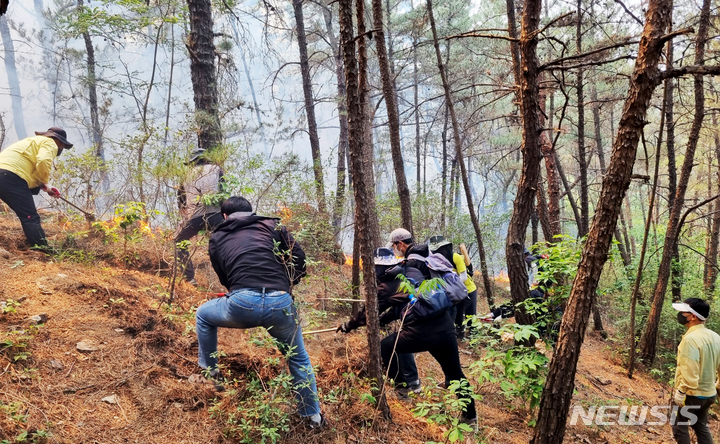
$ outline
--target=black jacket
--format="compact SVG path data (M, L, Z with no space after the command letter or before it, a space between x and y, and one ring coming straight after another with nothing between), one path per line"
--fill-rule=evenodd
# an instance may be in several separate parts
M306 273L305 253L284 226L279 225L279 219L254 215L254 213L232 213L213 233L209 242L209 253L212 265L221 283L230 291L242 288L263 288L289 292L291 284L296 285Z
M454 322L449 313L450 312L446 312L435 318L422 320L408 317L406 317L402 329L402 333L404 337L412 337L420 339L424 336L446 332L455 333ZM395 291L388 296L387 304L388 310L381 314L380 319L380 324L387 324L403 317L403 310L410 300L407 294ZM405 271L406 276L415 280L418 285L424 280L422 272L417 268L409 264L412 262L428 267L423 262L409 260L402 264L388 271L389 275L392 271L396 275ZM378 295L380 300L380 288L379 286ZM395 288L399 285L399 280ZM427 246L425 248L427 252Z
M406 258L412 254L416 254L424 258L428 257L430 253L429 248L427 244L413 244L408 247L405 253ZM431 278L429 269L425 262L413 259L407 259L406 261L408 266L418 269L423 275L425 280Z
M395 304L401 307L405 305L407 298L407 294L399 292L398 289L402 281L398 279L398 275L402 274L413 280L418 284L424 280L422 274L415 268L403 265L398 265L389 269L381 276L377 280L377 292L379 313L382 315ZM350 331L367 324L365 306L352 317L348 323L348 331ZM385 315L389 320L383 324L386 324L394 320L394 314Z

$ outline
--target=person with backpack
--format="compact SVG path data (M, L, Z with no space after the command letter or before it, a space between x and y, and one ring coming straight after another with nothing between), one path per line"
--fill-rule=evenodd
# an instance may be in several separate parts
M461 367L458 345L456 340L454 322L449 313L451 302L443 287L434 290L426 299L422 294L423 302L418 298L411 298L409 294L402 292L389 297L392 308L380 317L380 324L386 324L395 320L402 320L402 328L381 340L381 354L384 367L388 369L388 374L395 382L396 386L406 383L398 362L398 354L409 353L429 352L442 368L446 381L451 382L466 379ZM407 255L405 260L397 266L403 269L403 274L407 276L414 272L413 268L423 272L412 264L424 267L427 272L426 279L430 277L430 270L426 262L411 256L414 252L428 251L427 245L419 246L414 243L411 235L407 230L400 228L391 232L390 243L396 251ZM462 421L468 423L477 422L475 403L468 386L461 388L457 393L458 398L465 401L462 410ZM434 306L435 295L446 303L441 306Z
M465 286L468 296L465 300L457 304L454 319L456 331L456 336L460 339L464 339L464 332L466 324L470 326L471 322L466 320L467 316L476 315L477 311L477 287L472 278L472 272L468 273L468 266L463 255L454 252L452 243L448 241L441 235L437 235L429 238L428 245L431 252L440 254L447 259L453 266L454 270L458 275L460 280Z
M398 292L398 288L402 282L397 276L402 273L408 278L416 282L421 282L425 279L420 271L412 267L396 267L402 261L388 248L377 248L374 253L374 261L377 285L378 306L380 315L392 308L390 298ZM398 392L403 398L411 391L417 393L421 392L421 382L418 375L418 370L413 353L398 354L399 366L407 385L402 387L398 387ZM337 327L337 332L348 333L366 324L366 317L365 306L347 321Z

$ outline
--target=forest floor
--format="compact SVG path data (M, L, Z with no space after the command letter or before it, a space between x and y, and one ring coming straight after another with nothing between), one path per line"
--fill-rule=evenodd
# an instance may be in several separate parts
M19 221L0 215L0 301L5 301L5 310L0 310L0 442L97 443L214 443L241 442L239 437L227 438L229 427L237 424L237 418L227 414L241 397L252 395L244 390L245 374L254 373L262 385L286 369L279 353L259 344L266 333L224 329L220 331L221 360L236 377L225 392L217 394L209 384L193 382L190 376L199 372L192 309L211 297L208 292L221 292L205 254L195 253L202 291L182 282L177 285L171 310L166 304L169 285L168 270L160 265L167 254L146 246L132 252L130 264L108 259L111 254L84 255L70 248L56 258L24 248ZM367 346L363 329L348 335L332 332L306 336L307 347L314 366L328 426L320 431L309 430L292 416L288 431L280 433L282 443L406 443L443 442L444 428L412 416L413 400L399 400L391 390L388 397L394 420L384 422L361 394L368 389L354 375L366 375ZM633 381L627 378L616 346L589 332L584 344L576 377L574 403L581 405L664 405L670 392L648 375L639 371ZM349 314L349 306L317 298L348 296L350 267L323 263L312 265L309 278L295 290L308 330L335 326ZM528 443L532 436L529 411L501 395L497 386L486 384L475 389L484 397L478 404L478 432L465 442L506 443ZM669 425L649 426L587 426L581 423L567 428L565 443L673 443ZM423 382L428 387L443 379L439 366L426 352L416 355ZM84 238L54 221L44 223L50 239ZM463 342L461 358L465 366L476 358ZM718 419L711 419L710 425L718 437ZM119 241L112 248L125 251L128 246Z

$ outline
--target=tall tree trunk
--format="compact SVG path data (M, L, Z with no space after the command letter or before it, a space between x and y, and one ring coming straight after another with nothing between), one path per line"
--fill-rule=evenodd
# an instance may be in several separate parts
M714 295L717 276L718 241L720 240L720 205L716 201L715 206L715 213L712 219L712 228L707 257L710 262L705 283L705 292L708 297ZM720 134L717 125L717 117L715 113L712 114L713 130L713 135L715 151L715 155L718 162L718 166L716 171L717 177L718 192L720 193Z
M643 342L641 358L646 365L650 365L654 360L656 352L657 336L661 312L664 302L671 266L675 252L673 246L677 244L680 230L680 219L686 192L693 168L694 158L704 117L704 82L702 74L695 74L694 79L694 90L695 106L693 122L688 137L688 142L675 198L673 202L668 223L661 262L658 271L658 277L654 293L652 305L646 324L646 329L643 336ZM710 0L704 0L701 13L696 43L695 65L704 65L704 51L708 33L710 10Z
M645 24L634 69L630 79L630 85L617 137L613 145L611 160L605 177L593 220L583 250L576 277L573 284L561 325L554 356L551 362L539 409L539 414L532 444L562 443L565 434L567 418L574 389L574 383L579 355L600 276L606 260L622 203L622 199L629 186L637 148L652 94L661 79L658 67L662 49L662 38L669 23L672 0L649 0Z
M14 127L18 139L23 139L27 137L24 119L24 115L21 90L16 66L14 44L10 32L6 15L0 18L0 36L2 40L4 51L4 61L8 80L9 92L11 97L12 117Z
M557 156L552 142L541 145L546 167L548 194L547 192L548 204L548 217L554 235L561 234L562 230L561 224L560 195L560 178L557 166ZM550 94L550 109L548 110L549 122L549 127L553 129L554 107L554 93Z
M379 225L376 210L374 190L374 179L372 167L373 150L369 140L368 110L366 76L361 70L366 69L367 58L365 45L364 0L357 0L357 37L353 36L352 0L339 0L339 13L341 40L346 79L349 134L349 147L352 167L355 201L355 214L363 267L363 285L365 292L369 354L368 360L370 377L377 381L377 388L383 387L383 377L380 350L380 332L377 293L373 260L373 249L379 237ZM376 391L378 406L386 418L391 416L383 391ZM359 55L356 59L356 49Z
M468 174L463 157L459 126L455 112L451 89L447 77L440 50L434 16L432 6L432 0L427 0L427 11L430 22L437 63L440 73L448 109L453 129L453 136L456 152L456 159L465 192L468 208L478 244L478 253L480 258L481 270L486 296L491 307L494 307L494 299L492 293L492 283L489 276L486 259L486 254L482 235L472 196L472 192L468 178Z
M666 111L667 139L668 173L668 209L671 213L677 191L677 169L676 165L675 140L674 99L674 84L675 80L671 79L668 87L666 91L668 98L668 103ZM672 247L672 251L671 276L673 299L678 301L681 297L681 271L678 265L680 260L677 242ZM672 39L668 44L666 57L667 69L672 69L674 64L674 48ZM670 25L668 32L673 31ZM659 206L656 206L656 211L659 211Z
M645 222L643 238L635 281L631 298L630 321L630 338L628 347L630 351L628 370L628 377L632 380L636 361L637 342L636 339L637 334L636 325L636 309L638 298L640 294L640 286L642 279L649 232L652 218L648 217ZM655 205L659 180L659 172L660 156L664 126L665 112L667 105L667 95L664 95L660 123L659 127L660 129L656 144L654 173L651 193L649 203L649 213L651 213ZM665 80L664 87L664 91L667 91L669 80Z
M316 119L311 77L307 46L307 42L302 5L302 0L293 0L293 6L296 23L297 40L299 49L302 83L306 115L313 163L313 168L318 205L318 209L321 214L326 214L326 206L322 159Z
M447 210L450 206L448 195L452 195L448 191L448 166L447 133L449 121L449 114L447 110L447 104L444 108L443 127L441 134L442 152L442 180L441 203L441 232L444 233L446 228ZM450 183L452 183L452 178L450 178Z
M213 149L222 143L222 135L218 110L218 97L215 64L215 51L211 0L186 0L188 5L190 28L190 34L186 40L190 61L190 67L196 116L195 117L197 127L199 148L208 151Z
M417 39L413 39L413 46L414 48L413 53L413 88L414 100L415 134L416 169L416 192L419 196L421 192L421 168L420 129L420 119L419 96L419 83L418 68L417 47L418 43Z
M587 157L585 143L584 91L583 79L584 77L584 68L580 67L577 71L576 88L577 95L578 117L577 125L578 131L578 161L580 181L581 226L578 227L579 237L584 237L587 233L589 225L589 201L588 194ZM582 0L577 0L576 21L576 49L578 54L582 54Z
M345 181L346 175L346 158L348 150L348 121L346 101L346 91L345 76L342 55L342 49L334 32L332 24L332 14L329 6L323 9L326 28L335 64L335 72L337 79L337 89L338 93L337 106L339 125L339 132L337 162L337 171L336 192L333 210L333 225L337 231L341 225L343 212L345 207L346 189Z
M396 93L385 43L382 0L372 0L372 8L375 33L375 42L382 83L382 89L387 111L390 136L391 152L401 209L402 226L413 234L410 194L407 182L402 154L400 138L400 123Z
M536 202L536 208L543 234L544 240L547 242L554 242L558 241L553 232L548 215L548 205L545 197L545 193L542 184L539 184L537 189Z
M522 75L516 81L520 86L520 107L523 126L521 151L522 155L522 168L506 239L506 257L511 297L514 303L522 302L529 297L528 277L524 256L526 229L532 214L536 188L539 182L542 155L540 137L543 130L540 118L541 110L539 99L539 63L536 52L538 40L537 33L541 10L541 0L527 0L524 5L521 28L520 45L520 68L513 71ZM516 320L522 324L529 324L533 322L532 316L521 310L516 313ZM508 0L508 9L510 9L511 0Z

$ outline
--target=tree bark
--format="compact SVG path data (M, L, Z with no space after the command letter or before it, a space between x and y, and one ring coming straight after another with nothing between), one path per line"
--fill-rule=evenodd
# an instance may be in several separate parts
M522 154L522 168L506 237L506 257L511 297L514 303L522 302L529 297L528 277L524 256L526 229L531 216L540 174L540 166L542 157L540 136L543 130L540 118L541 110L539 99L539 63L536 52L538 42L537 35L541 10L541 0L527 0L524 5L521 28L520 43L520 70L521 76L517 81L520 86L520 107L523 125L521 150ZM523 325L533 323L533 317L520 309L516 314L516 320Z
M2 40L4 51L4 60L8 81L9 91L11 98L11 104L13 125L18 139L23 139L27 137L24 119L24 111L20 86L15 60L15 52L14 45L6 15L0 18L0 36Z
M333 225L337 231L340 229L345 205L346 193L346 158L348 151L348 121L346 101L346 92L345 76L342 55L342 49L334 32L332 24L332 15L330 7L325 7L323 11L325 22L327 32L335 65L335 72L337 79L337 89L338 93L337 106L339 125L338 153L337 154L337 170L336 193L333 208Z
M672 0L649 0L646 19L633 72L616 140L613 145L611 160L605 177L593 220L587 238L562 321L555 353L551 362L539 409L539 414L532 444L562 443L565 434L567 418L574 389L574 383L579 355L600 276L606 260L622 203L622 199L629 186L638 144L653 91L660 82L660 72L658 68L663 42L662 38L669 23Z
M635 281L631 298L630 323L630 335L629 348L630 352L628 370L628 377L632 380L635 366L637 345L636 340L636 308L639 295L643 272L648 239L652 219L648 217L645 224L643 238ZM660 129L656 145L655 156L655 166L652 187L649 204L649 213L651 213L655 205L659 176L660 153L664 126L665 112L667 104L667 95L664 95L660 124ZM665 80L664 91L667 91L669 80Z
M402 154L400 136L400 123L397 99L385 42L382 0L372 0L372 8L375 33L375 41L382 84L382 89L387 111L390 136L391 152L395 176L401 209L401 219L404 228L413 233L411 204L410 199L410 194L407 182Z
M688 137L688 142L676 194L671 208L661 260L651 308L646 324L646 329L643 336L641 359L647 365L651 365L655 357L659 322L675 251L673 246L677 244L680 230L680 219L686 192L693 168L694 158L704 117L704 82L702 74L695 74L694 79L694 91L695 105L693 122ZM704 65L704 51L708 33L710 10L710 0L704 0L701 13L696 43L695 65Z
M218 111L218 97L215 64L215 53L211 0L187 0L190 25L190 33L187 38L186 45L189 53L191 76L196 114L195 118L197 127L199 148L208 151L213 149L222 143L222 135Z
M720 239L720 205L716 201L715 206L715 213L712 219L712 227L707 257L710 262L705 282L705 293L709 298L714 294L715 290L717 275L718 242ZM715 153L716 158L718 162L718 168L716 172L717 176L716 182L718 187L718 191L720 194L720 135L717 128L717 117L714 112L712 115L713 128L714 128L713 134Z
M380 388L384 385L380 349L380 332L377 293L373 260L373 248L379 237L379 225L376 210L374 188L374 177L372 168L373 152L369 139L368 110L366 76L361 70L366 69L367 57L365 45L364 0L357 0L356 14L357 18L357 37L353 36L352 0L339 0L339 15L342 50L346 76L350 158L353 165L352 170L355 200L355 214L361 252L367 321L369 354L368 363L370 376L377 381L375 393L378 401L378 407L385 417L390 418L390 411L384 393Z
M557 158L553 144L550 142L541 145L544 158L547 176L547 185L548 191L547 195L548 205L548 216L553 235L561 234L562 230L561 222L560 197L560 179L558 169L556 163ZM554 103L554 94L550 94L550 108L548 113L549 119L549 126L553 129Z
M322 159L316 119L311 77L307 46L307 42L302 5L302 0L293 0L293 6L296 23L296 28L300 59L300 63L306 118L313 162L313 168L318 205L318 209L321 214L326 214L325 190L324 183Z
M589 225L589 207L588 188L587 165L587 157L585 143L584 91L583 79L584 77L584 68L580 67L577 71L576 88L578 113L577 117L578 145L578 161L580 181L580 196L581 224L578 228L579 237L584 237L587 233ZM582 54L582 0L577 0L576 19L576 49L578 54Z
M486 254L482 235L472 196L472 192L468 178L468 174L463 157L459 126L455 112L451 89L447 77L440 50L434 16L432 6L432 0L427 0L427 11L430 22L438 68L440 72L442 82L449 114L453 130L453 136L456 152L456 159L465 192L468 208L478 244L478 252L480 259L482 273L485 293L491 308L495 305L492 290L492 283L489 276L486 259Z

